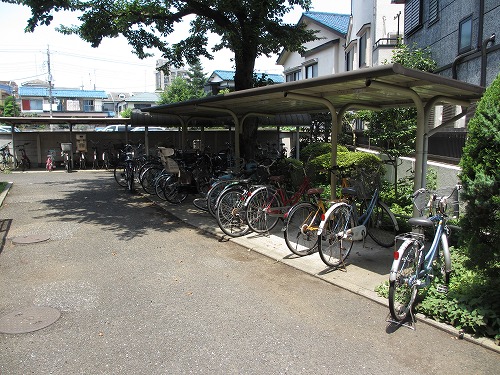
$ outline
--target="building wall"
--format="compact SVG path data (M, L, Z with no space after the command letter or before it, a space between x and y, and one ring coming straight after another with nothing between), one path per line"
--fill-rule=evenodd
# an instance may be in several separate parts
M429 1L423 1L422 15L423 15L421 28L410 35L406 35L406 42L410 45L415 43L422 48L429 46L432 53L432 58L437 62L438 68L437 73L446 77L453 78L452 64L459 54L459 27L460 21L472 14L472 46L471 53L463 58L457 65L456 78L469 83L481 85L481 57L480 48L483 41L494 33L498 34L494 44L488 44L486 78L485 86L489 85L495 78L499 72L500 62L500 44L498 38L500 34L500 3L496 0L439 0L438 19L431 23L429 19ZM484 1L484 14L482 35L480 25L481 17L480 8L481 1Z

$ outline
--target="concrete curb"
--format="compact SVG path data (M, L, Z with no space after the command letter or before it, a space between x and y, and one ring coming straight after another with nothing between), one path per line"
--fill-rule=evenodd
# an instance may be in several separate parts
M7 182L7 184L2 192L1 194L0 192L0 205L1 207L9 191L13 184L13 182Z

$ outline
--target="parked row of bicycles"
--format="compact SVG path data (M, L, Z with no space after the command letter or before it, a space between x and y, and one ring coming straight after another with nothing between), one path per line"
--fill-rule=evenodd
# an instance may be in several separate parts
M18 158L10 152L10 146L11 142L9 142L0 148L0 171L10 170L17 169L24 171L31 168L31 161L27 155L25 147L30 143L25 143L16 146L17 150Z
M284 176L271 174L274 161L266 164L246 163L240 174L214 169L214 161L210 155L200 154L185 154L172 149L160 148L158 158L146 158L137 155L137 149L129 145L124 161L115 170L115 180L133 192L135 184L139 184L146 194L155 194L163 200L176 204L184 201L189 194L194 194L193 204L198 208L210 213L223 233L234 238L251 233L270 233L281 221L285 244L292 253L300 257L317 253L326 265L333 268L343 268L355 242L364 242L367 236L381 246L395 249L389 278L389 309L392 320L400 325L414 319L413 310L419 291L429 286L433 279L441 274L438 290L446 294L451 270L451 259L448 245L450 209L458 198L458 186L449 194L420 189L412 197L420 216L407 221L413 229L410 233L399 233L399 226L395 216L380 197L380 171L347 170L336 167L329 170L342 182L341 198L333 201L322 199L323 189L313 187L304 170L299 187L292 192Z

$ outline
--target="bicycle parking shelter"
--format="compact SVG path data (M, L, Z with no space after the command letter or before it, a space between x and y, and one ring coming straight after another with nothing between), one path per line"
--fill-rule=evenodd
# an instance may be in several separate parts
M427 160L427 141L429 136L440 128L465 116L469 107L480 99L486 88L434 74L406 68L399 64L391 64L314 78L233 92L225 94L177 103L144 108L142 112L150 116L132 119L114 118L75 118L19 117L15 118L1 117L0 121L11 125L31 123L38 124L57 123L70 124L70 137L72 125L97 123L104 124L125 124L136 126L166 124L179 126L184 146L188 126L196 120L213 121L217 124L226 123L229 118L234 124L234 148L236 159L240 157L239 136L248 117L258 117L270 125L300 125L308 114L329 111L332 115L331 138L332 148L331 165L336 166L338 134L341 130L341 121L345 112L368 109L373 110L402 107L417 107L417 123L414 190L425 186L425 180ZM426 126L433 106L447 104L462 106L462 112L446 122L430 130ZM332 175L332 194L335 194L336 176ZM146 129L145 136L145 145L148 150L148 133ZM13 141L16 133L12 133ZM125 132L126 142L128 132Z
M332 150L331 165L337 165L337 142L343 116L347 111L366 110L380 110L388 108L409 107L417 107L417 123L414 190L425 186L428 137L438 129L465 116L469 107L480 99L486 88L422 71L406 68L399 64L391 64L303 80L238 91L216 96L182 102L145 108L141 111L156 115L176 116L184 132L191 121L198 119L216 119L223 120L229 116L235 124L235 137L234 142L236 159L240 157L239 135L243 128L245 120L250 117L262 117L271 119L284 114L308 114L328 111L332 114L331 135ZM462 107L462 112L451 119L430 130L426 126L433 107L444 104L458 105ZM336 176L331 174L332 195L335 195Z

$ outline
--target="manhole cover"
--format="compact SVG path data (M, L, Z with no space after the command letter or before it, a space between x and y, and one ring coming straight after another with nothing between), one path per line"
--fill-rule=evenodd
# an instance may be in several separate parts
M15 311L0 318L0 332L2 333L15 334L32 332L47 327L56 321L60 316L60 312L56 309L48 307L31 307Z
M42 235L36 234L34 235L20 236L12 239L13 244L30 244L47 241L51 238L50 237L46 235Z

